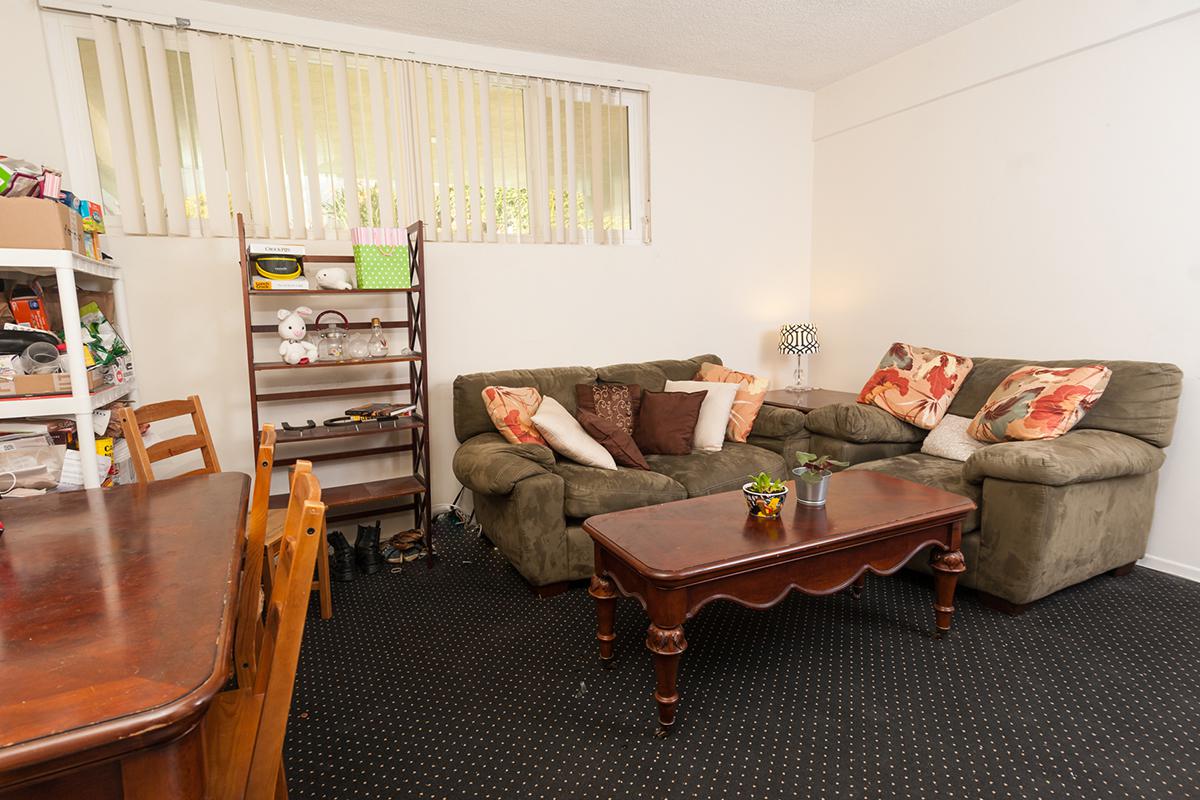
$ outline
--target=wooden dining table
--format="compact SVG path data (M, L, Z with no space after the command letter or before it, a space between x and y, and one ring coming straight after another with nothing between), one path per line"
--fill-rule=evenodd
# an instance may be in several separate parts
M0 517L6 529L0 537L0 798L98 800L113 798L200 798L205 795L201 723L210 703L228 679L249 486L247 475L222 472L112 488L50 494L35 498L0 500Z

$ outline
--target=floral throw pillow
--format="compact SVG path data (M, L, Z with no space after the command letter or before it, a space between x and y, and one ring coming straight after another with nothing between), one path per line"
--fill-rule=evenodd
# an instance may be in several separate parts
M926 430L932 430L942 418L973 366L973 361L969 358L933 349L918 347L902 343L894 343L880 362L876 371L866 383L858 396L858 403L875 405L903 421Z
M545 441L532 422L532 417L540 405L543 398L536 388L514 388L495 386L487 386L481 392L487 412L500 434L509 442L514 444L529 443L546 445Z
M1073 368L1055 368L1030 365L1019 368L1002 381L985 402L970 424L967 432L975 439L983 442L1022 441L1056 438L1069 431L1100 398L1111 378L1111 370L1103 364Z
M730 415L726 436L730 441L746 442L754 422L763 404L769 383L767 379L729 369L721 365L706 362L701 364L696 377L698 381L729 383L737 384L738 388Z

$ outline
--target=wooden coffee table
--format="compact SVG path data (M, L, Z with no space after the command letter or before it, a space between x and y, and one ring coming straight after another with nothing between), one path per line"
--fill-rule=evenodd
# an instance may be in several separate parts
M935 577L934 607L937 634L949 631L957 577L966 570L960 547L962 521L975 507L973 502L959 495L875 472L851 470L833 475L826 507L812 508L795 503L793 484L780 519L768 520L748 516L741 492L732 492L590 517L583 525L595 544L595 570L588 593L596 599L600 656L605 663L613 659L615 606L618 595L637 597L651 619L645 645L654 655L659 722L658 735L666 735L673 725L679 697L676 687L679 656L687 649L682 624L710 601L724 597L751 608L766 609L780 602L794 589L813 595L831 594L850 586L857 597L868 571L883 576L897 571L921 549L934 545L930 561Z

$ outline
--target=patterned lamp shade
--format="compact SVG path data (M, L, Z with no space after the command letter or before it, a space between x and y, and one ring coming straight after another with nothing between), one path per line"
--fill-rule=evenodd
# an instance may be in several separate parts
M779 353L797 355L814 354L819 352L819 344L816 326L810 323L784 324L780 329L780 336Z

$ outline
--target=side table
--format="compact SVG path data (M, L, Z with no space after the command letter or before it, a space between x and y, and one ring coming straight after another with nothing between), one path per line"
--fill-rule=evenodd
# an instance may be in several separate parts
M857 399L856 393L822 389L816 389L800 392L789 389L776 389L767 391L764 402L765 405L797 409L806 413L823 406L847 403L855 403Z

